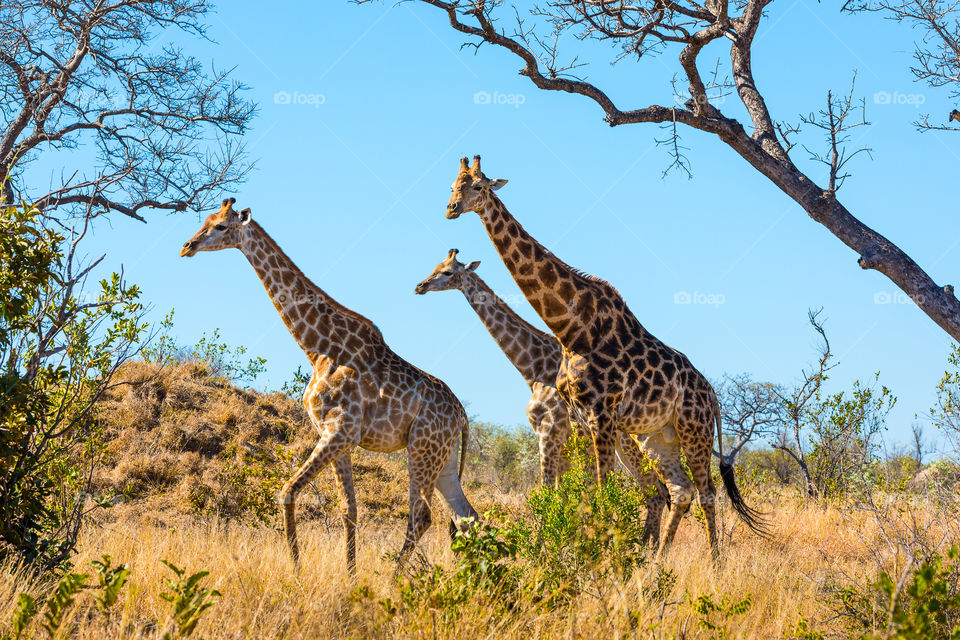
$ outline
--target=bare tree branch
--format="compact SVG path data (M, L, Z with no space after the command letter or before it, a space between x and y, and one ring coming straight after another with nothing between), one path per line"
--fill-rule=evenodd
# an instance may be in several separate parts
M230 72L209 67L170 44L162 47L148 46L159 33L169 28L204 38L203 19L210 9L208 0L10 0L0 8L0 204L26 199L44 210L46 215L81 217L91 205L96 212L113 211L145 222L144 209L202 210L225 189L242 180L249 166L237 140L248 128L256 107L241 97L244 87L230 78ZM29 165L44 153L81 150L64 157L64 168L70 177L38 194L39 180L28 171Z

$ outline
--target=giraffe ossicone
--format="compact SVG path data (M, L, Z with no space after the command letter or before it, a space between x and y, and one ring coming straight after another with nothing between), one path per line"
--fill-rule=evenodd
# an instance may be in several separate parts
M507 181L489 179L483 174L479 155L471 163L462 157L445 215L452 220L467 211L475 211L508 270L526 298L563 346L563 358L555 385L571 414L583 419L594 440L599 481L612 469L619 431L635 435L668 489L672 503L667 525L657 552L662 557L697 491L714 559L720 559L716 526L715 489L710 471L715 431L722 445L719 404L713 388L686 356L663 343L646 330L629 309L617 290L609 283L569 266L537 242L515 219L494 192ZM720 475L733 507L750 528L763 535L766 531L764 519L744 502L735 481L732 467L720 457ZM684 457L691 472L692 481L683 465Z
M466 456L468 421L465 409L446 384L402 359L387 346L380 332L370 320L335 301L306 277L253 218L249 209L234 211L234 199L229 197L180 250L180 256L191 257L198 252L237 248L245 255L259 277L279 314L311 363L312 375L304 394L304 405L320 439L310 456L284 486L279 499L283 506L285 535L295 564L300 563L295 514L296 497L323 467L334 466L345 533L345 554L349 571L355 570L357 509L350 453L357 445L371 451L386 452L408 449L410 512L401 557L409 553L432 522L431 505L434 489L441 493L459 526L465 526L478 516L462 491L460 480Z

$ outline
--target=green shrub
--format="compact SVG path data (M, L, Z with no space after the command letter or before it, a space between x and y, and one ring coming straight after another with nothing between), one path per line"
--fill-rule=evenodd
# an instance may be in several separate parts
M847 587L840 590L838 596L842 611L851 621L863 640L929 640L960 639L960 548L954 544L944 557L936 553L921 561L900 585L896 577L882 571L877 580L862 587Z
M117 272L100 281L98 291L83 291L88 273L99 261L87 266L77 264L75 250L87 227L80 228L69 241L62 234L46 226L39 211L26 206L0 208L0 354L0 559L13 553L40 567L48 569L63 565L75 545L83 519L92 471L104 455L103 435L97 417L96 402L108 388L116 368L136 354L144 330L138 287L125 284Z
M611 474L599 486L595 480L594 464L586 438L574 432L567 446L570 468L561 478L557 487L541 487L533 492L528 500L531 514L524 528L525 552L542 570L547 581L554 587L564 584L581 585L585 575L612 574L625 579L644 562L644 529L646 514L646 493L622 473L618 471Z

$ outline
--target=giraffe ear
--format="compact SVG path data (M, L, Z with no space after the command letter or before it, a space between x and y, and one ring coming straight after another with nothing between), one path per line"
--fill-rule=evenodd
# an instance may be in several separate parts
M250 208L243 208L237 215L239 220L242 225L246 225L251 221L252 217L252 213Z
M490 189L494 191L498 190L506 184L507 184L508 180L504 179L494 179L489 181Z
M480 264L480 260L476 260L468 264L465 268L466 271L475 271Z

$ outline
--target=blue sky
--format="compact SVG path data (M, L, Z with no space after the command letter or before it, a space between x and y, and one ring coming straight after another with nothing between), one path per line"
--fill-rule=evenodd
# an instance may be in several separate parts
M661 175L671 159L654 141L665 134L655 125L606 126L599 108L582 97L539 91L517 73L519 60L493 47L460 50L463 38L449 28L442 13L425 5L275 2L267 12L259 2L224 2L210 19L212 42L176 39L197 56L234 69L262 110L245 142L258 167L234 195L311 278L339 301L374 320L398 354L447 381L477 419L522 426L529 391L457 291L415 296L412 288L455 246L464 261L482 260L478 273L532 322L543 325L522 298L474 214L447 221L443 215L460 156L482 154L485 174L511 181L498 193L532 235L569 263L609 280L619 288L636 316L657 337L685 353L710 378L749 370L756 378L791 384L815 356L816 339L806 322L807 308L822 306L838 363L832 382L836 389L877 373L900 399L889 423L892 439L905 440L915 414L928 411L945 364L950 339L878 273L861 271L853 253L717 139L688 129L681 132L695 176ZM755 45L755 76L776 118L791 122L823 105L827 89L844 92L857 71L856 94L866 97L869 126L854 132L853 146L869 146L873 156L859 156L839 197L854 214L898 244L943 284L953 282L960 266L960 233L954 189L960 137L945 132L918 134L911 124L922 111L943 119L954 106L946 92L915 84L909 72L913 40L921 34L873 16L840 16L833 3L785 0L772 6ZM179 259L178 248L199 227L196 216L154 213L146 226L117 216L98 227L88 252L108 251L107 263L141 284L156 319L176 307L176 333L184 344L217 327L225 340L268 359L267 386L276 387L306 360L286 331L251 268L237 250ZM596 62L583 71L625 108L671 102L675 54L611 66L612 48L574 42L568 50ZM825 174L798 147L793 157L820 182ZM718 47L701 55L703 69L727 51ZM703 304L676 304L684 292ZM477 104L478 91L491 95L491 104ZM877 104L877 92L889 93L891 104ZM719 106L735 113L730 99ZM806 141L823 149L813 134Z

